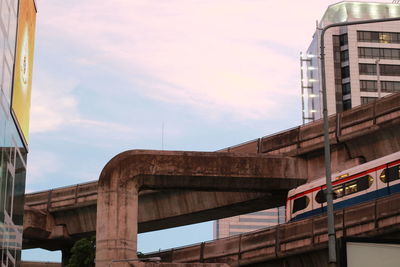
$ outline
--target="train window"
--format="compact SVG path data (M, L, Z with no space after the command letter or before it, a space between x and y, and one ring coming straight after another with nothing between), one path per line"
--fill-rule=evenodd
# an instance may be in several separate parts
M315 199L317 203L321 204L326 202L325 190L320 190L316 195Z
M342 185L337 186L333 187L333 193L334 191L333 199L336 199L341 197L344 196L344 190Z
M359 191L358 185L357 181L353 181L350 183L346 184L345 189L345 195L350 195L348 194L357 193L355 192Z
M373 183L373 179L374 178L369 175L367 175L352 181L339 185L333 187L332 189L334 194L333 195L333 199L335 199L361 191L368 189L372 184ZM325 192L326 188L325 190L320 190L317 194L315 198L316 202L320 204L325 203L326 201Z
M342 197L344 194L343 185L339 185L332 188L334 194L333 195L333 199L336 199ZM322 190L320 190L317 194L315 198L317 203L321 204L326 202L326 189Z
M293 208L292 213L294 213L301 210L305 209L308 205L310 201L308 196L302 196L302 197L295 199L293 203Z
M383 170L380 176L381 181L385 183L387 183L396 180L400 179L400 165L397 165Z
M369 174L358 179L344 184L345 191L345 195L349 195L355 193L368 189L372 184L373 183L373 179Z

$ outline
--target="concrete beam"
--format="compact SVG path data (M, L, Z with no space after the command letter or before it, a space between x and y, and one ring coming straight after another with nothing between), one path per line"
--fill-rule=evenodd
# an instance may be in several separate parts
M139 192L138 232L140 233L207 221L233 216L284 205L286 200L287 191L278 191L269 193L261 192L208 192L184 190L148 191ZM64 240L68 244L82 237L96 235L97 180L94 187L92 184L85 184L52 190L52 195L47 191L29 194L26 195L26 203L24 219L24 236L23 245L24 249L41 247L50 250L59 250L64 248L60 240L50 239L58 226L64 226L71 240ZM48 195L52 196L49 201Z
M331 147L332 173L341 171L384 156L400 151L400 135L398 134L400 130L400 93L396 93L365 105L358 106L346 111L329 116L329 132ZM272 154L285 156L300 157L307 160L308 164L308 177L309 181L323 177L325 174L323 150L324 145L323 130L323 123L321 119L313 122L271 135L263 137L241 144L226 148L220 151Z
M286 157L250 154L158 151L131 150L121 153L107 163L100 176L98 186L96 243L96 266L107 266L112 260L135 259L137 247L138 197L139 191L145 189L166 190L186 190L211 191L242 192L263 192L286 191L303 183L307 177L305 164L303 160ZM197 205L197 202L190 205Z

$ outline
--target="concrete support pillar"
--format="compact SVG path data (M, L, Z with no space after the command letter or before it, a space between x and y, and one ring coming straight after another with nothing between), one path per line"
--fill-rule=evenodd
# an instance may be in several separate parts
M97 205L96 249L96 267L108 267L112 263L112 267L121 266L126 266L128 263L116 262L111 261L119 260L137 259L137 240L138 218L138 185L135 179L126 180L123 184L119 179L110 179L110 184L106 186L99 186Z
M72 245L71 247L67 246L69 247L64 248L61 250L62 254L62 260L61 265L62 267L66 267L71 256L71 251Z

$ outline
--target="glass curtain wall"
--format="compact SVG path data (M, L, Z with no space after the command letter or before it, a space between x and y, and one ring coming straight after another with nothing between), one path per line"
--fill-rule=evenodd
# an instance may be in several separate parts
M23 213L26 170L26 161L27 151L23 144L15 123L11 115L10 108L12 88L13 67L15 59L18 10L19 0L0 0L0 88L1 86L0 95L0 248L1 266L19 266L21 247L22 249Z

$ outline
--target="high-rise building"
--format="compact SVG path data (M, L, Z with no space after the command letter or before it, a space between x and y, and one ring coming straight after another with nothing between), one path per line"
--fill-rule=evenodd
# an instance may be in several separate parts
M247 214L222 219L215 221L214 226L214 238L222 238L226 237L245 233L253 231L260 229L274 226L285 222L285 207L278 207L280 208L275 208Z
M330 28L325 35L325 60L326 82L328 105L328 114L334 114L374 100L379 97L395 92L400 92L400 21L375 23L346 26ZM306 53L301 55L302 79L301 83L303 110L303 123L322 118L322 104L320 62L320 29L330 24L349 21L400 17L400 4L390 3L377 3L344 1L329 6L319 23L317 23L317 28L312 41Z
M371 101L381 96L385 96L394 92L400 92L400 21L378 23L331 28L325 33L325 62L328 103L328 114L334 114ZM319 58L320 52L320 29L331 24L341 22L383 18L400 17L400 4L343 1L329 6L318 24L311 43L306 53L301 55L302 79L303 123L322 118L322 104L320 62ZM285 217L284 207L218 220L214 225L214 238L220 238L268 227L284 222ZM252 151L239 151L243 152L254 152Z
M24 200L25 183L29 120L30 98L32 74L36 10L35 0L0 0L0 107L0 235L0 248L1 266L19 266L22 243Z

